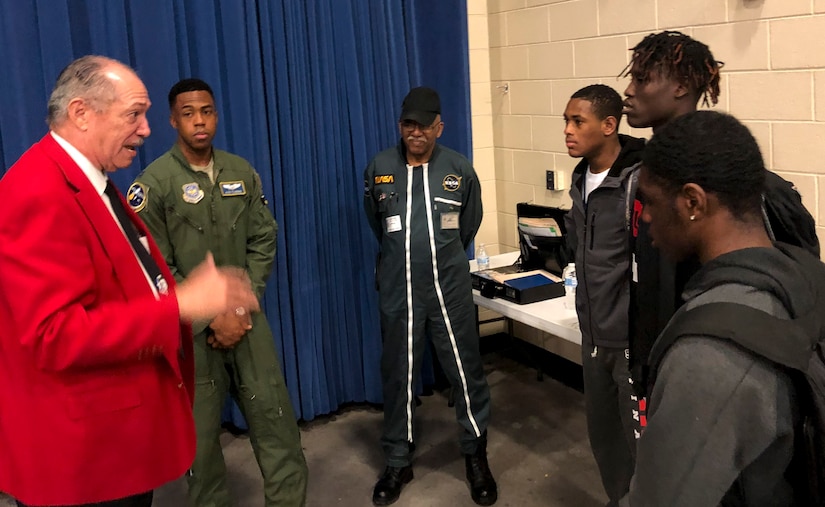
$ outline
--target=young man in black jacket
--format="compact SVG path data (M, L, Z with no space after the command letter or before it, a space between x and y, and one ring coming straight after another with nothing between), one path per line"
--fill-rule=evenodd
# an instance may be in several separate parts
M792 468L799 407L792 380L785 369L731 341L693 333L678 340L663 353L651 392L648 424L639 441L636 468L628 495L620 501L620 506L714 507L718 505L768 507L799 505L790 482L806 475ZM684 290L685 303L676 315L703 305L721 302L748 306L781 319L794 319L821 308L813 271L825 269L815 258L802 249L771 242L763 223L760 194L767 175L757 143L746 127L729 115L703 110L683 115L658 130L646 147L638 187L646 202L641 218L648 226L653 245L674 262L695 257L702 268L691 277ZM716 323L721 331L737 324L721 319ZM763 340L781 340L787 337L767 335Z
M634 465L635 443L632 395L628 365L628 338L630 235L630 222L625 213L629 178L635 165L640 161L644 140L617 134L622 112L621 96L609 86L597 84L585 87L573 94L564 112L566 145L570 156L582 159L573 172L570 194L573 203L571 211L565 217L569 248L574 252L578 281L576 305L582 336L582 359L588 432L592 449L599 468L603 484L612 505L627 492Z
M679 32L666 31L648 35L633 50L631 61L623 75L631 78L625 92L624 113L630 126L638 128L652 127L654 132L673 119L696 110L700 97L704 106L717 105L720 89L720 71L723 63L716 61L707 45ZM694 259L688 259L677 268L672 262L661 259L658 251L652 248L647 225L639 220L643 205L634 189L632 207L632 230L633 242L630 326L630 363L635 389L641 400L645 394L648 356L653 343L680 303L680 290L689 275L698 268ZM643 413L640 420L643 427L646 421ZM636 173L632 185L635 190ZM639 407L644 411L644 400Z

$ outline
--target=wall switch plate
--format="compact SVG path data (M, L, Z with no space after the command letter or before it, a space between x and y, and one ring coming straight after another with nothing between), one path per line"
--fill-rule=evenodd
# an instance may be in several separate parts
M552 191L561 191L565 190L567 185L565 172L561 170L546 170L546 189Z

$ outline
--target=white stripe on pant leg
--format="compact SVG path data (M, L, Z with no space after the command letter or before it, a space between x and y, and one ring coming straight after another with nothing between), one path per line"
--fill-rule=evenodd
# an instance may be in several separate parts
M438 298L442 315L450 341L462 387L462 394L465 400L466 414L474 430L476 437L480 437L481 433L472 413L466 378L449 316L445 304L443 295L440 284L436 253L431 202L430 197L428 174L428 164L424 164L423 168L423 172L425 200L427 204L427 221L430 245L435 290Z
M405 226L405 276L407 303L407 357L408 361L407 382L407 402L406 406L407 422L407 436L408 442L413 442L413 415L412 411L413 395L412 391L413 385L413 361L414 357L413 350L413 308L411 278L411 260L410 255L411 233L412 195L413 167L407 164L407 179L406 221Z

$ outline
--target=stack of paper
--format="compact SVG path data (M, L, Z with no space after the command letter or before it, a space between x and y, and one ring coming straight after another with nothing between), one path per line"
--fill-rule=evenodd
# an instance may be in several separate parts
M558 224L555 219L549 217L541 218L535 218L519 217L518 222L519 230L536 237L561 237L563 234Z

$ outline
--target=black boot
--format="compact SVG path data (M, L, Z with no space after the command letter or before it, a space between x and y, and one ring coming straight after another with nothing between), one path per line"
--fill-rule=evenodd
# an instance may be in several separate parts
M413 472L411 466L409 465L404 467L397 467L387 466L384 472L376 484L374 489L372 501L375 506L384 506L389 505L398 500L403 485L409 483L413 478Z
M494 504L497 500L497 486L489 467L487 459L486 446L480 445L475 454L469 455L465 455L465 462L467 478L470 484L472 498L476 504L484 506L489 506Z

